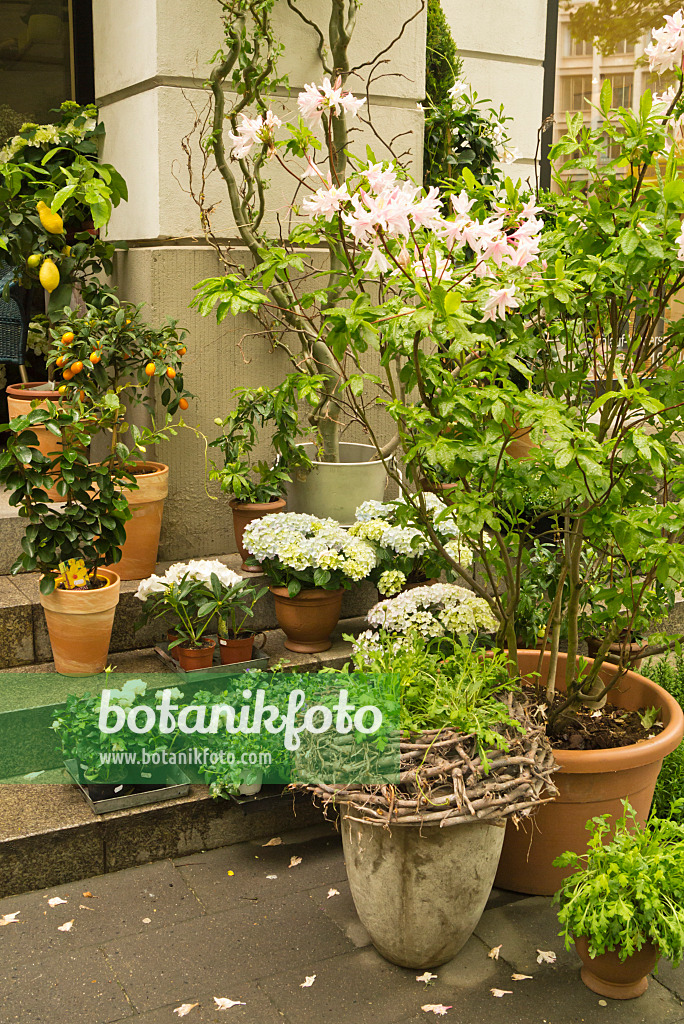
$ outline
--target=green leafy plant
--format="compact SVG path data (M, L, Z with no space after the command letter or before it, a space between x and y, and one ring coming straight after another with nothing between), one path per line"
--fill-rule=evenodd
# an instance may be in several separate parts
M426 50L426 95L430 103L437 104L448 97L449 92L462 71L462 62L458 55L455 42L441 4L440 0L428 0L427 17Z
M61 105L59 121L53 125L25 124L0 152L0 252L13 267L15 281L28 288L38 283L41 264L47 258L54 263L58 272L58 285L51 291L48 312L50 318L70 302L74 285L78 284L83 297L88 300L94 275L103 271L111 274L114 249L122 244L100 240L98 231L108 223L113 208L127 198L126 183L113 166L98 162L98 142L105 129L97 119L97 108L67 102ZM61 230L48 231L41 221L37 208L40 201L61 218Z
M275 388L236 389L237 407L222 420L217 418L216 425L222 428L222 435L210 442L209 447L220 449L223 455L223 467L211 462L210 480L219 481L222 491L232 495L238 501L252 503L266 503L283 496L285 485L291 481L290 470L295 467L310 468L311 461L296 440L306 432L300 424L298 402L307 398L317 398L316 386L321 381L303 376L289 375L283 385ZM255 460L254 451L258 444L262 446L266 432L270 433L270 458Z
M91 583L95 583L98 568L118 561L121 557L120 546L125 540L125 523L131 516L127 501L121 494L122 488L131 485L132 477L126 462L90 464L88 452L91 439L98 430L112 422L118 413L105 405L85 410L71 406L58 407L49 402L47 409L35 409L16 419L7 427L6 448L0 455L0 486L11 492L9 502L27 524L22 542L22 552L12 567L12 573L38 571L44 574L40 584L41 593L50 594L60 578L60 562L81 558L85 563ZM38 450L34 427L43 427L62 442L62 451L46 456ZM61 504L52 506L47 491L55 486Z
M586 855L567 851L554 861L555 866L575 869L563 882L554 900L559 904L558 917L566 947L570 948L575 937L586 936L591 957L616 949L622 961L650 942L657 947L661 956L677 967L684 955L684 920L681 909L684 901L684 826L671 820L651 818L644 827L639 824L633 809L625 802L623 815L616 822L612 839L610 815L603 815L587 822L590 838Z
M670 817L684 825L684 806L678 802L684 792L684 742L671 753L666 757L656 783L653 805L653 812L660 818ZM675 698L684 711L684 656L680 650L670 657L647 661L640 670L642 674L663 688Z

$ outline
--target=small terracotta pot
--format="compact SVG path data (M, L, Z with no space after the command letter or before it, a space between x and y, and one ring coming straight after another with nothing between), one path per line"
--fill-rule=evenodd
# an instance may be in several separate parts
M233 522L235 539L238 551L243 561L241 568L244 572L255 574L261 571L260 567L248 566L245 561L251 555L244 547L242 539L245 528L249 523L266 515L284 512L287 504L285 499L277 499L268 503L256 503L240 502L232 498L229 503L233 512Z
M178 635L175 630L169 629L167 632L167 641L169 644L173 642L178 639ZM177 647L169 649L168 653L174 660L178 662L178 658Z
M631 710L647 707L659 708L664 728L652 738L618 748L595 750L554 750L554 757L560 768L552 778L559 791L555 799L538 807L533 818L524 818L517 827L509 821L495 885L504 889L536 895L553 895L572 868L553 867L553 860L567 849L583 855L587 847L586 821L597 815L611 814L613 823L623 814L623 800L628 799L642 825L646 822L662 760L679 745L684 735L684 714L674 697L648 679L630 670L608 693L608 701L615 706ZM518 650L518 664L522 677L544 686L546 682L550 657L548 650L543 654L541 678L536 675L539 652ZM557 690L564 692L567 655L562 653L558 657ZM607 683L618 669L605 662L600 671L600 679Z
M40 601L44 610L53 653L55 668L58 673L70 676L86 676L102 673L107 663L112 628L116 606L119 600L120 580L116 573L107 569L99 569L97 575L107 580L107 586L87 591L56 589L49 595L40 594Z
M122 493L128 502L133 517L125 523L126 539L121 549L123 558L112 567L123 580L143 580L155 573L164 504L168 492L169 467L162 463L146 462L139 467L147 472L134 473L138 488L125 488Z
M185 671L191 671L211 667L213 660L214 650L217 642L211 639L206 639L202 648L193 648L180 645L174 649L178 652L178 659L181 669Z
M575 948L582 961L581 978L588 988L600 995L619 1000L632 999L642 995L648 987L648 977L660 956L657 947L648 942L639 950L622 962L617 949L604 953L592 959L589 954L587 937L582 936L575 938Z
M9 420L11 421L30 412L32 402L39 401L37 409L46 409L48 400L57 405L62 402L62 397L57 390L50 390L47 382L30 383L9 385L6 390ZM43 426L37 426L31 428L36 435L38 442L37 448L44 455L54 457L55 453L62 452L62 439L54 435ZM47 490L47 499L54 502L65 501L57 493L56 487L52 487Z
M233 638L219 636L218 640L221 664L235 664L251 660L253 655L253 649L256 645L257 634L250 633ZM264 634L258 634L263 638L261 647L265 641Z
M285 648L294 652L313 653L328 650L332 645L330 636L340 617L343 588L333 591L316 588L303 590L294 598L290 597L286 587L269 587L274 597L276 616L279 624L286 635Z

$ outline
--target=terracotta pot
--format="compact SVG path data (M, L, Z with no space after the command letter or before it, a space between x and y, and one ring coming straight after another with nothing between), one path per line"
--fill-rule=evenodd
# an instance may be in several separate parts
M597 655L602 642L600 638L589 635L586 639L589 657L593 659ZM618 664L620 660L622 650L622 646L618 641L610 646L606 659L608 661ZM630 643L629 648L631 658L645 650L648 645L644 643ZM630 671L637 671L642 665L643 658L639 657L630 664Z
M45 614L56 671L67 676L88 676L103 672L107 663L112 628L116 606L119 600L120 578L115 572L107 569L98 569L98 577L107 579L107 587L86 591L56 589L49 595L39 595Z
M284 644L286 649L297 652L312 653L328 650L332 645L330 636L340 617L343 588L333 591L316 588L303 590L294 598L290 597L286 587L269 587L274 596L276 617L287 638Z
M208 639L204 641L204 646L200 648L185 647L181 645L174 649L178 652L178 659L181 669L185 671L192 671L197 669L208 668L212 666L214 650L216 646L216 641Z
M11 421L31 411L31 403L40 400L36 408L46 409L48 400L58 405L63 400L58 391L49 389L47 382L32 383L9 385L6 390L9 420ZM44 455L53 455L62 451L62 440L42 426L35 426L31 428L36 435L38 440L37 448ZM55 487L51 487L47 491L48 500L56 502L65 500L59 496Z
M251 660L256 638L256 634L250 633L245 635L241 635L235 638L225 637L219 637L218 640L221 664L235 664Z
M243 561L241 567L242 571L255 574L261 571L260 567L248 566L245 561L250 556L249 552L245 549L242 541L244 530L249 523L266 515L284 512L287 504L285 499L277 499L268 503L256 503L240 502L232 498L229 503L233 512L233 522L235 539L238 551Z
M618 707L629 709L658 707L665 727L652 739L618 748L591 751L573 750L554 750L554 756L561 769L553 777L559 793L555 800L540 806L532 819L524 820L517 828L509 821L500 864L495 884L501 888L530 894L551 895L559 888L562 880L573 868L553 868L552 861L567 849L583 854L587 847L586 821L597 815L612 814L614 821L623 813L622 800L628 799L642 824L648 816L656 781L664 758L678 746L684 734L684 713L675 699L659 686L635 672L627 672L608 695L608 701ZM522 676L532 679L539 657L537 651L518 651L518 660ZM565 689L566 654L559 654L557 685L559 692ZM617 673L615 666L604 663L600 675L606 682ZM540 682L545 683L550 654L545 651Z
M122 580L138 580L145 579L155 572L156 566L164 503L168 493L168 467L164 463L146 462L139 467L149 471L134 474L139 488L125 488L122 492L128 502L133 517L125 524L126 540L121 549L122 555L121 561L109 567L116 571Z
M167 641L169 644L177 640L178 636L177 631L170 629L167 632ZM177 647L169 649L168 653L174 660L178 662L178 658Z
M660 956L657 947L648 942L638 951L623 961L620 960L618 950L607 952L592 959L589 954L587 938L582 936L575 938L575 948L582 961L581 977L585 985L594 992L612 999L626 1000L635 998L643 994L648 986L648 977Z

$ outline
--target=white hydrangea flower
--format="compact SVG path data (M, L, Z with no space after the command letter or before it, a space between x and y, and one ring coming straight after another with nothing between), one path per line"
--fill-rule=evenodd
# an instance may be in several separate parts
M384 596L389 597L399 593L406 582L407 578L404 573L398 570L386 570L379 578L377 585L378 591Z
M367 617L369 624L384 629L390 633L405 635L414 629L423 635L441 636L453 633L476 633L480 631L490 632L498 629L498 624L487 602L466 589L453 584L436 584L428 586L416 588L389 600L381 601L370 610Z
M278 561L285 567L299 571L320 568L332 571L339 571L352 580L359 581L367 577L376 564L376 557L372 546L363 539L345 531L336 521L297 513L277 513L254 521L246 527L243 537L244 546L259 562Z

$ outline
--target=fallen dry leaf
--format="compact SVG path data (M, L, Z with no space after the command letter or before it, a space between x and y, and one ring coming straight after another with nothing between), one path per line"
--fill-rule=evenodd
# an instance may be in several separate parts
M180 1017L187 1015L192 1009L199 1005L199 1003L189 1004L190 1003L185 1003L175 1009L172 1011Z
M305 981L299 985L303 988L308 988L312 986L316 979L316 975L315 974L311 976L306 976Z
M233 1006L238 1005L246 1005L246 1003L238 1001L223 997L214 997L214 1000L219 1010L229 1009Z
M501 998L507 994L513 994L512 990L503 990L496 988L490 988L490 992L494 997Z
M68 932L71 930L74 923L74 918L60 926L59 925L57 930L64 932Z
M537 963L541 964L544 963L552 964L556 962L556 955L554 951L545 951L538 949L537 950L538 955L537 959Z
M515 973L511 975L513 981L532 980L533 976L522 974Z
M607 1002L605 1000L601 999L598 1001L598 1005L603 1007L607 1006Z
M81 894L86 898L99 898L95 896L90 892L90 891L88 891Z
M281 845L283 841L280 837L276 837L261 845L264 847L268 847L277 846Z
M447 1006L443 1004L426 1004L421 1006L421 1010L425 1012L431 1012L436 1015L445 1015L448 1010L452 1008L452 1006Z
M149 924L147 923L151 923L151 919L146 917L142 919L142 923Z
M67 901L58 896L54 896L48 900L48 904L51 908L61 904L66 904Z
M340 894L339 890L335 888L331 888L328 890L327 897L328 899L332 898L332 897Z
M16 919L21 911L11 913L0 916L0 926L4 926L13 923L20 923Z
M438 976L427 971L422 975L416 977L416 981L423 982L427 985L431 981L438 978Z
M86 905L80 904L78 909L84 909L93 912L94 910L95 909Z
M298 865L302 862L302 857L292 856L289 865L289 869Z
M488 957L494 960L499 960L500 951L502 947L502 944L499 945L492 948L488 953Z
M274 880L277 879L278 876L274 874L272 875L267 875L266 878L270 880Z

